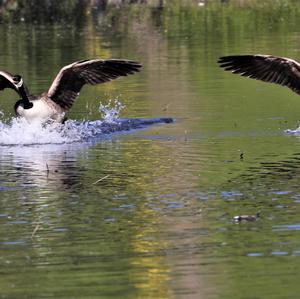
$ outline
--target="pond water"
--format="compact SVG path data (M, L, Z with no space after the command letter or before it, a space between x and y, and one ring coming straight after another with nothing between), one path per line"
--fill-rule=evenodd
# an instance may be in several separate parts
M117 98L125 108L117 113L124 118L173 117L176 122L100 136L93 140L66 141L54 142L49 131L28 133L23 126L10 123L16 94L12 91L0 92L0 108L2 112L0 158L0 263L1 267L0 298L241 298L297 298L299 293L300 265L300 137L285 132L297 128L300 120L300 102L298 96L286 88L239 77L223 71L217 64L218 57L226 55L259 53L286 56L300 60L299 9L251 9L226 6L157 10L145 9L87 16L86 21L76 25L54 24L41 25L24 23L0 26L0 69L22 74L32 93L37 94L46 90L61 67L73 61L94 57L135 59L144 63L140 73L95 87L85 87L68 116L70 120L94 122L100 119L99 102L105 105ZM233 222L235 216L246 214L255 215L260 211L260 217L254 222ZM31 140L22 146L29 133Z

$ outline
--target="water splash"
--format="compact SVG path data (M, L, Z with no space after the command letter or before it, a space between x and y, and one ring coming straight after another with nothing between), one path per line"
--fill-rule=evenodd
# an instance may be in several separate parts
M119 117L121 112L126 106L122 104L118 97L117 98L113 100L111 98L108 103L108 104L105 105L100 102L99 107L99 111L104 121L108 123L114 123Z
M17 145L50 144L57 144L78 142L87 140L103 133L103 124L115 123L119 117L121 112L125 107L120 101L118 97L113 101L111 100L105 105L100 102L99 111L102 117L102 120L92 121L83 121L67 120L64 124L50 123L42 124L39 122L33 122L29 124L25 119L13 117L9 120L5 119L4 113L0 112L0 145ZM108 129L106 124L105 129L105 133L107 133Z
M57 144L77 141L78 137L74 138L76 135L74 131L70 131L70 135L67 135L61 124L49 125L43 125L38 122L34 122L29 124L25 119L21 118L12 118L8 123L0 122L0 145L18 145L41 144L46 144L53 143Z
M133 129L142 128L157 123L168 123L174 121L168 118L136 119L123 119L119 118L121 112L125 107L117 97L114 101L110 100L106 105L100 104L99 109L102 119L93 121L85 121L67 120L64 124L54 123L50 123L42 124L39 122L28 123L25 119L13 117L8 121L4 119L4 115L0 113L0 146L25 145L54 144L64 144L69 143L90 141L96 138L102 138L106 135L116 132L127 131Z

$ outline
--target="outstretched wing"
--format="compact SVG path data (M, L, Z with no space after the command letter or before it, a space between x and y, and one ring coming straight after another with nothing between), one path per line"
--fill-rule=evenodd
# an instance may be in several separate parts
M49 98L60 106L65 110L70 109L79 94L82 87L86 84L94 85L110 81L119 77L138 72L141 67L140 63L134 61L126 60L108 59L110 60L93 59L95 60L86 60L75 62L62 68L54 80L47 94Z
M14 84L13 80L13 76L9 73L5 71L0 71L0 90L2 90L6 88L10 88L14 90L19 94L20 94L18 89L16 85Z
M300 94L300 64L294 60L288 58L271 56L272 55L242 55L240 56L227 56L219 58L220 67L224 68L226 71L230 71L235 74L239 74L243 76L267 82L279 84L285 86L289 88L298 94Z

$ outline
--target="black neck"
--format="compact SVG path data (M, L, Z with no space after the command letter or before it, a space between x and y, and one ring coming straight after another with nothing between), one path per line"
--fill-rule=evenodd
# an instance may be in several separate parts
M18 88L20 94L22 98L22 102L24 106L24 109L28 109L32 108L33 104L29 101L28 96L28 95L24 86L24 84L22 84L20 88L19 86L19 90Z

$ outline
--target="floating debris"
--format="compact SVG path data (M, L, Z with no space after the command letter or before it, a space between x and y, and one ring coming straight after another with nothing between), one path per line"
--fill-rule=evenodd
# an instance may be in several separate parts
M94 185L105 179L109 177L110 175L109 174L99 179L93 183Z
M39 230L41 223L42 222L37 222L37 223L32 233L31 238L33 238L38 230Z
M241 221L253 222L257 220L260 216L260 212L259 212L255 215L242 215L236 216L233 218L234 222L243 222Z

